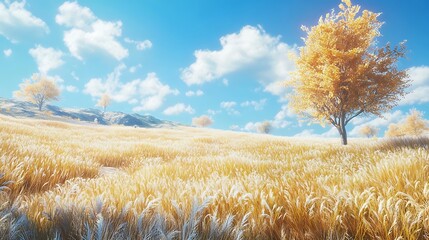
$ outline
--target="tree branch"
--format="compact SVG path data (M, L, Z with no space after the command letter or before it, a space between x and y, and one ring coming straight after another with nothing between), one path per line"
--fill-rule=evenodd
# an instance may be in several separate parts
M345 125L347 125L349 121L356 117L357 116L364 112L364 110L362 109L360 110L355 114L345 121Z

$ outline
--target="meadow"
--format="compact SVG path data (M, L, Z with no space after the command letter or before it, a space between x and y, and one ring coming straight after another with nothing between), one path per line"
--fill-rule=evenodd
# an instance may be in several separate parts
M185 127L166 129L148 129L117 126L83 126L59 122L13 118L0 116L0 238L9 239L429 239L429 142L428 138L387 140L375 139L351 139L349 146L342 146L338 139L303 139Z

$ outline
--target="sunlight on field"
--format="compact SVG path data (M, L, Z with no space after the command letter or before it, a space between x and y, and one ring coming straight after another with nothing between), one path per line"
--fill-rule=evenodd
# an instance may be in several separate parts
M74 238L119 239L129 236L133 239L154 236L153 239L232 239L236 238L255 239L339 239L347 238L422 239L429 236L429 153L427 148L381 147L376 139L362 140L352 139L349 146L341 146L337 140L288 138L184 127L171 129L137 129L129 127L81 126L57 122L29 120L0 117L0 172L5 174L0 182L14 181L1 197L0 233L9 234L11 230L7 226L12 224L11 216L3 217L7 212L27 215L33 233L42 238L57 236Z

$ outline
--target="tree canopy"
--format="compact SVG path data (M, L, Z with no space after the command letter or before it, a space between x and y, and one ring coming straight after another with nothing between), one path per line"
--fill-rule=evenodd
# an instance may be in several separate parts
M36 104L38 106L38 110L41 111L44 104L47 102L54 100L59 100L60 90L54 81L40 74L33 74L32 78L25 81L24 83L20 84L20 90L14 92L14 96L25 101L29 101Z
M340 11L329 13L319 19L318 24L310 28L302 27L308 36L304 39L305 46L300 49L299 55L295 58L297 69L293 74L289 83L294 89L294 93L290 97L290 106L299 116L308 118L322 124L329 123L336 127L342 137L342 143L347 145L347 137L346 126L352 119L361 114L372 114L379 115L395 106L400 98L405 94L405 90L408 85L408 76L406 71L397 69L396 62L405 55L405 47L403 43L393 48L388 44L381 48L377 48L376 38L380 36L379 30L382 24L378 19L380 14L365 10L361 12L359 5L352 5L349 0L343 0L339 7Z
M97 103L97 106L99 106L103 108L103 113L104 113L108 105L109 106L111 102L110 94L109 96L106 92L105 94L103 94L100 98Z

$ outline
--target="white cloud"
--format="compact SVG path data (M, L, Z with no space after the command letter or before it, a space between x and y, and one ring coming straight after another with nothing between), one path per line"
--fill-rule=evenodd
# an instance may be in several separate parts
M178 95L179 93L178 89L173 89L169 86L160 82L155 73L149 73L146 79L140 83L139 88L139 93L143 98L140 102L140 106L133 109L135 111L155 110L159 108L163 103L165 97L169 95Z
M237 125L232 125L228 128L231 130L235 131L239 131L240 129L241 128Z
M7 1L4 3L0 2L0 35L2 35L11 41L15 43L29 37L27 36L40 35L49 32L49 28L43 20L32 15L25 7L26 2L24 1L19 2L17 1L11 2Z
M79 81L80 79L79 78L73 70L70 74L74 80Z
M271 133L272 125L271 121L264 121L262 122L248 122L244 127L242 130L250 132L263 133L268 134L270 131Z
M275 89L269 86L275 82L283 81L287 79L290 71L294 69L294 63L288 57L289 51L296 51L295 47L291 47L284 43L280 42L280 37L272 37L263 30L262 27L244 26L239 33L235 33L229 34L220 38L221 50L214 51L206 50L199 50L195 51L196 61L182 71L181 77L184 82L189 85L206 83L217 79L221 79L226 75L234 72L246 70L249 71L254 71L259 81L264 87L266 91L280 96L286 92L286 87Z
M165 109L163 112L166 115L177 115L185 112L190 114L194 114L195 112L195 111L190 105L186 105L182 103L178 103L178 104L171 106Z
M291 118L295 118L296 116L293 112L291 108L287 105L282 105L281 110L276 114L275 119L278 120L282 120L286 118L287 117Z
M258 101L246 101L241 103L240 105L243 107L252 107L257 111L262 110L264 107L266 103L267 99L262 99Z
M112 100L118 102L139 103L139 105L133 108L133 111L139 112L140 111L152 111L157 109L162 106L165 98L169 95L178 95L179 93L178 89L173 89L168 85L161 82L155 73L148 73L145 79L137 79L124 83L120 81L121 74L127 67L123 64L118 65L112 73L108 74L107 78L104 80L100 78L93 78L87 83L85 85L84 93L88 94L95 98L99 97L103 94L106 93L110 95Z
M256 123L252 122L248 122L244 127L243 130L247 131L252 132L256 131Z
M72 29L64 32L64 37L63 39L71 54L79 60L83 60L83 55L86 53L95 53L99 52L104 53L118 60L120 60L128 56L128 50L122 46L117 39L122 35L122 21L111 22L98 19L89 8L80 6L77 2L69 2L67 1L60 6L56 18L56 22Z
M77 2L71 2L65 1L59 8L59 14L56 15L55 19L57 24L66 26L71 28L75 28L74 27L83 29L88 27L91 23L97 20L97 18L94 14L88 7L84 7L80 6Z
M78 92L78 88L75 86L71 85L67 85L65 88L66 91L69 92L73 93Z
M315 133L314 130L315 129L306 129L297 134L294 135L294 137L313 138L315 137L320 138L328 138L339 137L339 134L337 129L333 127L332 126L329 130L320 134Z
M232 101L224 101L220 103L221 108L228 109L235 107L237 104L236 102Z
M429 102L429 66L422 66L418 67L412 67L407 70L411 81L411 85L408 90L410 93L405 96L399 103L399 105L405 105L420 104Z
M229 84L229 80L225 78L222 80L222 83L226 86L230 85Z
M199 90L195 91L187 91L185 94L186 96L191 97L196 96L200 96L204 95L204 92L202 90Z
M59 8L59 14L56 15L55 19L57 24L66 26L71 28L75 28L74 27L83 29L87 28L93 22L97 20L97 18L94 14L88 7L84 7L80 6L77 2L71 2L65 1Z
M219 110L208 109L207 111L207 115L208 114L212 116L216 115L217 114L221 113L221 111Z
M238 104L236 102L232 101L224 101L220 103L220 107L226 110L229 115L239 115L240 113L240 112L233 108Z
M288 118L295 118L295 114L293 114L290 108L286 105L282 105L281 109L275 116L273 121L272 119L272 126L275 128L284 128L292 124L292 122L285 119Z
M356 122L352 122L355 124L353 129L349 132L349 135L355 137L360 136L359 132L360 128L366 125L369 125L378 128L386 127L392 123L400 122L401 120L405 119L406 115L401 111L399 110L395 110L397 111L386 113L382 116L384 117L369 118L365 118L365 117L358 119L358 121Z
M124 38L125 42L133 44L135 44L137 50L142 51L146 49L150 49L152 46L153 45L151 41L150 40L138 41L127 38Z
M138 69L142 67L142 65L140 64L136 64L138 65L132 66L130 67L129 70L130 73L135 73L137 70Z
M322 137L326 137L330 138L334 137L338 137L340 136L338 131L335 127L331 127L329 130L321 134Z
M304 130L294 135L294 137L303 137L307 138L312 137L318 137L321 135L314 133L314 129L304 129Z
M55 69L59 67L65 63L62 59L63 54L60 50L56 50L52 48L46 48L39 45L35 46L37 47L29 49L29 54L33 57L36 62L38 66L39 71L44 74L47 74L50 70Z
M6 57L7 57L11 56L13 52L12 49L5 49L3 52Z
M275 119L271 121L273 127L276 128L285 128L293 123L290 121L289 121L282 119Z

